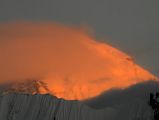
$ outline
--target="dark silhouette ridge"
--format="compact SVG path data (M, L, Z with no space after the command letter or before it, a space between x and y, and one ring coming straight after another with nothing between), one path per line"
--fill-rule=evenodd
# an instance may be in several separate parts
M159 94L158 92L157 92L155 97L153 93L150 93L150 99L149 104L151 107L154 113L154 120L159 120Z

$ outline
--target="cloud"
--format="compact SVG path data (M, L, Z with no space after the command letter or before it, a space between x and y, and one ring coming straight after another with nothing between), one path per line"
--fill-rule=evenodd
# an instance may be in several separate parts
M48 83L48 85L51 90L56 96L61 97L67 99L84 99L98 95L104 91L114 88L124 88L136 83L144 81L151 79L155 79L157 78L141 67L135 64L132 58L119 50L105 43L97 42L94 37L86 32L82 28L73 26L67 26L55 23L40 23L18 22L16 23L5 23L0 25L0 78L1 82L12 80L37 79L43 80Z

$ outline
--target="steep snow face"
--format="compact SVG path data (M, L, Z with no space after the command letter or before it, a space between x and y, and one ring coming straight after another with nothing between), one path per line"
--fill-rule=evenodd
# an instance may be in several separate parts
M37 94L33 95L25 94L7 94L5 95L1 95L0 98L0 120L105 120L106 117L104 117L105 115L103 110L95 110L90 108L86 106L80 102L76 101L66 101L62 99L59 99L55 97L48 94L43 95Z

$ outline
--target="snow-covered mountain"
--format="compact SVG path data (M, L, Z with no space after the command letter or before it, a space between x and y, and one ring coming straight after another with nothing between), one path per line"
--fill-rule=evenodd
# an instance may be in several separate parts
M70 101L58 98L52 95L48 94L29 94L25 91L20 92L16 91L17 93L9 91L5 92L1 92L0 99L0 120L154 120L153 115L154 113L152 109L149 104L150 97L150 93L154 93L159 92L159 82L150 81L149 82L141 83L130 87L126 89L110 90L95 98L88 100L84 101L70 100ZM3 85L3 91L5 87Z
M40 91L42 88L49 91L44 83L40 81L34 80L30 80L32 81L28 81L9 83L1 85L0 86L0 120L98 120L105 120L105 111L101 109L102 110L97 110L90 107L77 100L66 100L58 98L50 94L41 94Z
M6 94L0 96L0 120L106 120L104 119L104 115L105 115L103 110L96 110L89 107L78 101L68 101L61 99L59 99L55 97L48 94L43 95L39 94L30 95L28 94Z

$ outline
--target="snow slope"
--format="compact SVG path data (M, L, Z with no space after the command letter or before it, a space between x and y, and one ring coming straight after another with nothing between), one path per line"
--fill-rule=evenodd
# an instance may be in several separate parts
M98 110L92 109L78 101L68 101L61 99L59 99L55 97L48 94L43 95L39 94L32 95L26 94L8 94L4 95L1 95L0 98L0 120L98 120L104 120L104 115L102 110Z

